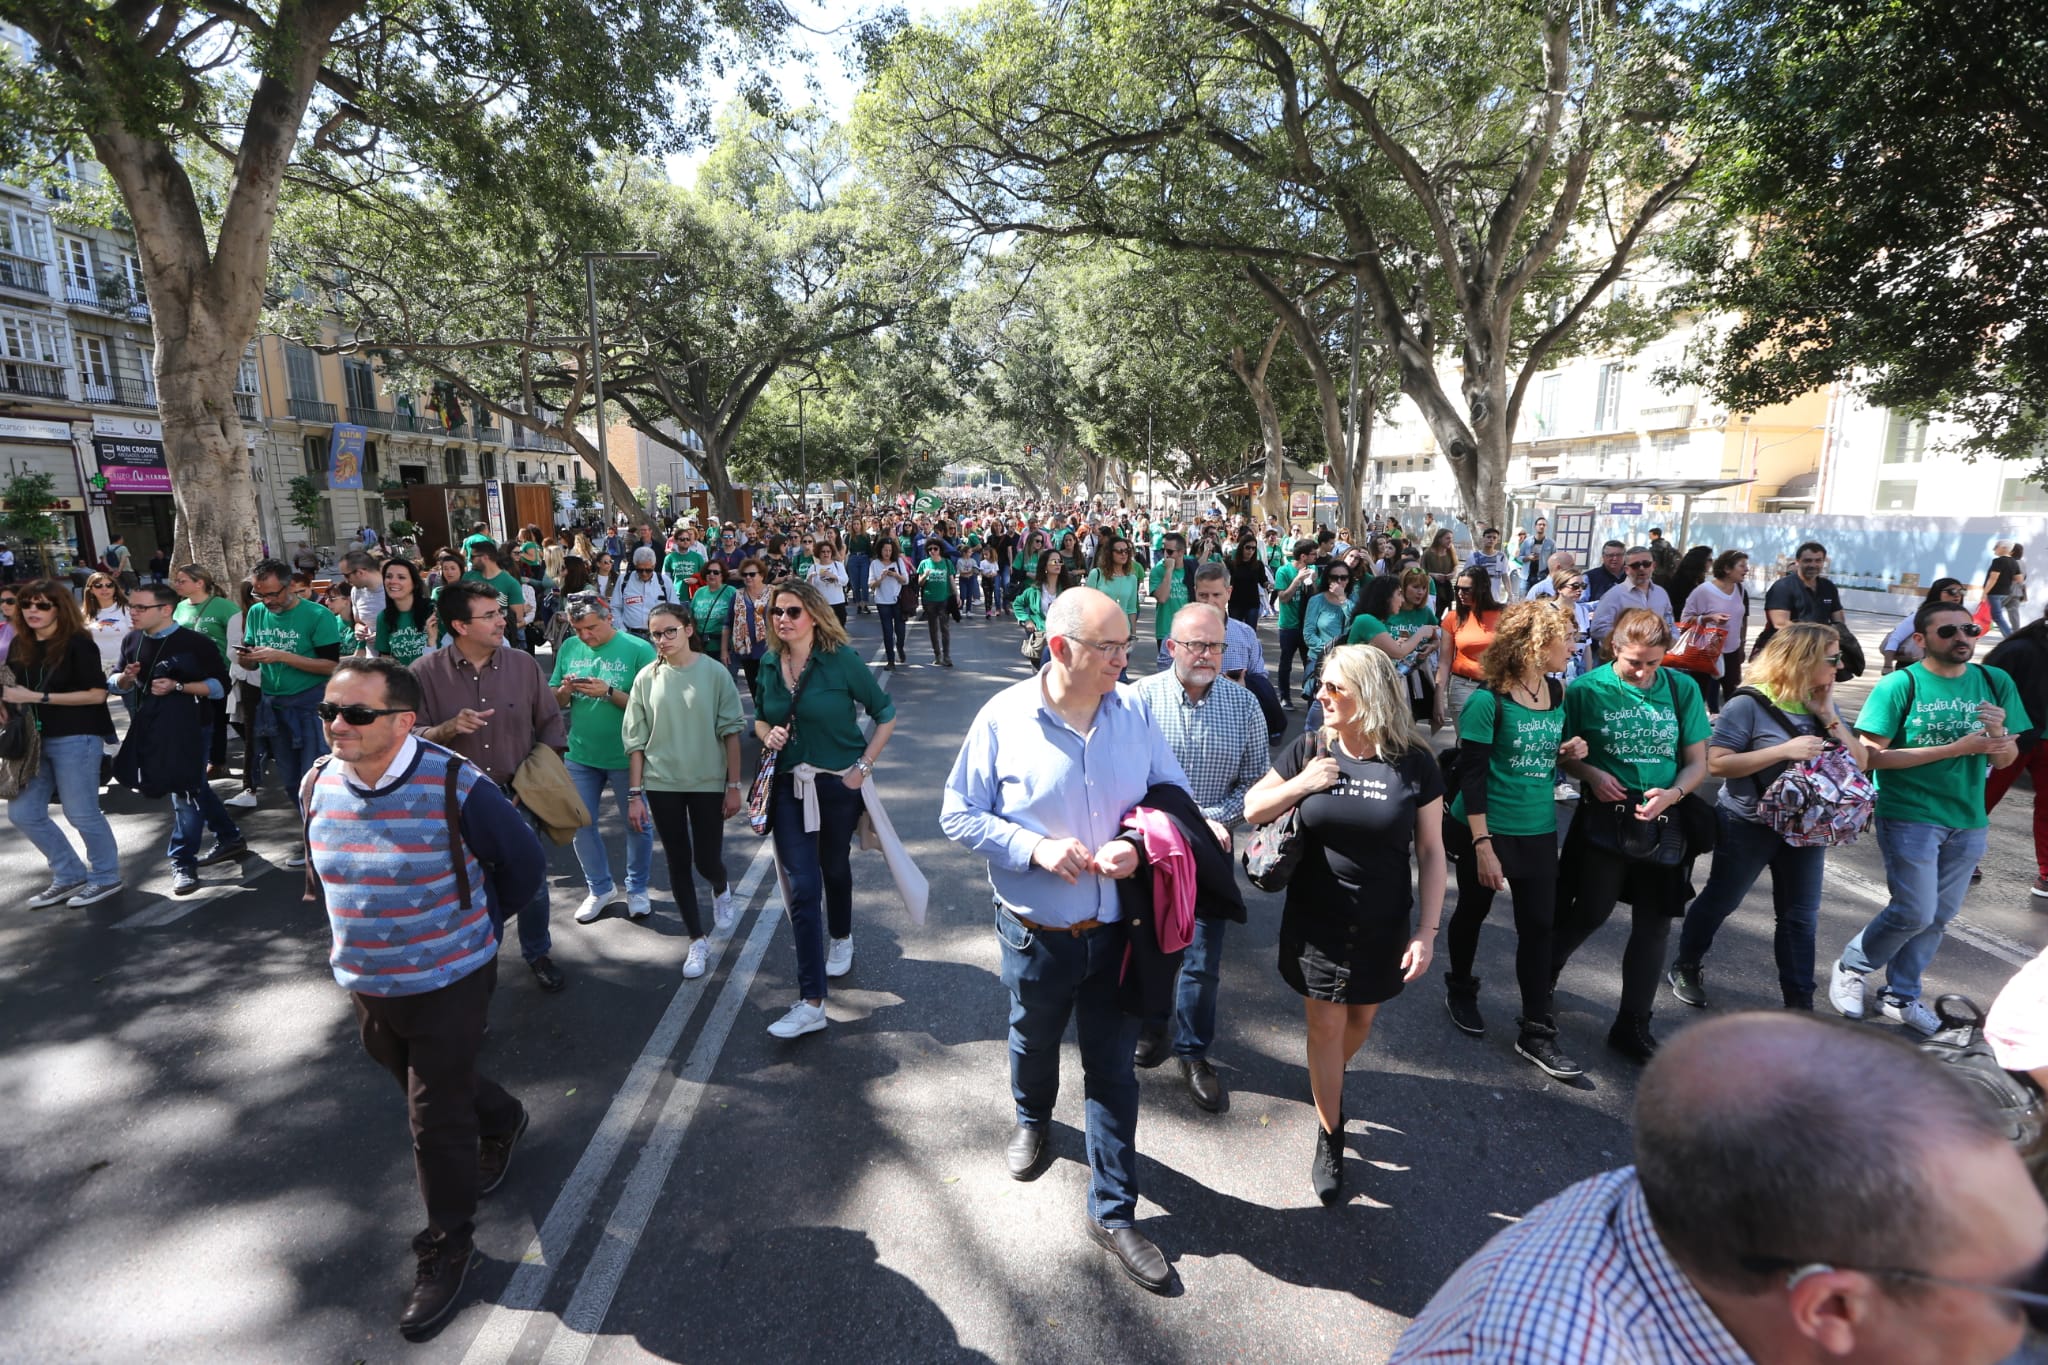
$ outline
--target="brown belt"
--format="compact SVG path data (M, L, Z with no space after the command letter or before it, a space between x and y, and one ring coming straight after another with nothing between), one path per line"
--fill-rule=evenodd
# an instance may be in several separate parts
M1055 926L1041 924L1014 913L1010 912L1015 919L1026 928L1038 933L1068 933L1075 938L1086 932L1103 927L1105 922L1093 918L1081 921L1071 925Z

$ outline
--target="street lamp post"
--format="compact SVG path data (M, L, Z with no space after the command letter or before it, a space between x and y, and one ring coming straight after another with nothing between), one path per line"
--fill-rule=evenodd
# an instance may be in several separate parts
M798 386L795 391L799 401L799 420L797 424L799 431L800 465L799 516L808 515L808 491L809 487L804 403L805 395L810 392L825 393L825 387L813 374L804 384Z
M608 454L608 425L605 418L602 376L601 341L597 309L596 268L599 260L628 260L643 261L660 260L659 252L583 252L582 257L585 265L587 317L591 344L591 372L597 431L599 502L605 516L605 525L608 532L613 524L609 480L611 473Z

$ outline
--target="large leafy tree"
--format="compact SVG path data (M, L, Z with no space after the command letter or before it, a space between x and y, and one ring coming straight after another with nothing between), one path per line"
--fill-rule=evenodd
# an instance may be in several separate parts
M1311 269L1357 277L1369 322L1402 393L1417 405L1450 463L1470 518L1499 519L1516 419L1531 379L1621 315L1599 303L1695 176L1698 158L1670 136L1684 93L1677 56L1646 10L1601 3L1398 0L1371 5L1217 0L1082 0L1040 8L1024 0L991 0L967 17L898 34L862 108L871 145L893 175L929 189L946 225L969 232L1116 238L1243 259L1270 273ZM1340 483L1351 479L1360 454L1355 433L1331 443Z
M0 17L23 28L39 48L34 65L0 65L0 134L13 158L84 146L107 171L132 222L155 324L157 387L180 517L178 554L243 573L259 549L255 497L232 399L233 376L263 307L274 221L288 179L331 194L337 216L363 188L393 180L439 184L467 202L543 198L580 179L595 147L652 148L674 142L690 121L676 118L677 81L687 84L728 34L759 35L782 22L782 7L749 0L606 0L567 6L532 0L109 0L0 0Z
M1737 315L1695 357L1721 396L1738 410L1753 410L1830 382L1860 378L1878 403L1918 410L1949 409L1964 419L1966 448L1996 456L2042 458L2048 429L2048 30L2038 6L1995 0L1961 14L1947 6L1868 0L1727 0L1700 12L1701 64L1713 74L1693 137L1715 155L1703 187L1726 216L1685 239L1681 256L1700 282L1695 300Z

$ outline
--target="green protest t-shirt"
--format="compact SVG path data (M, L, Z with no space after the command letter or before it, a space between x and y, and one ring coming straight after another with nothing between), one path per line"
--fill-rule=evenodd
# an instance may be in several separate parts
M679 550L671 550L664 556L661 566L661 571L674 579L688 578L689 574L686 570L687 556Z
M594 649L572 633L563 639L549 685L558 688L571 677L597 677L622 693L629 693L635 677L658 656L652 643L619 629L607 643ZM567 756L570 761L609 771L625 770L629 765L622 737L624 711L605 697L573 694L568 704L569 739Z
M216 645L224 660L228 659L228 627L237 613L235 603L223 597L213 595L203 604L196 604L188 600L181 600L174 609L174 622L179 626L194 630L204 635Z
M1298 630L1302 628L1304 607L1308 596L1312 595L1311 591L1307 590L1293 598L1278 601L1278 630ZM1279 568L1276 577L1276 595L1289 587L1302 572L1290 561Z
M1564 732L1565 708L1561 706L1535 711L1488 689L1479 689L1466 701L1458 723L1458 739L1492 745L1487 774L1486 815L1488 832L1507 835L1554 835L1556 831L1553 775ZM1462 822L1468 820L1462 791L1453 800L1450 813Z
M524 592L519 580L510 574L502 571L488 579L472 569L463 575L464 580L485 582L495 590L499 597L501 607L505 611L507 629L511 629L514 610L524 608Z
M1668 787L1677 776L1681 747L1706 740L1712 729L1696 684L1681 671L1662 667L1646 689L1638 689L1620 678L1607 664L1574 680L1566 690L1565 724L1569 733L1587 740L1587 763L1617 778L1635 797L1652 788Z
M1179 609L1190 601L1185 573L1175 570L1165 602L1155 601L1155 640L1169 639L1173 620ZM1161 585L1162 577L1169 571L1169 565L1162 561L1151 568L1148 577L1148 601Z
M2005 730L2016 735L2032 725L2009 675L2000 668L1971 664L1960 677L1946 678L1927 669L1923 661L1884 677L1876 684L1854 724L1859 732L1881 739L1892 748L1926 748L1947 744L1984 728L1975 708L1990 701L2006 710ZM1884 769L1874 774L1877 787L1876 812L1881 818L1960 829L1982 828L1989 823L1984 800L1988 755L1959 755L1910 768ZM1903 716L1911 692L1911 714Z
M301 601L280 614L260 601L251 606L245 620L244 642L251 647L277 649L311 659L320 646L340 646L343 640L342 623L334 613L318 605ZM327 677L282 663L265 663L260 668L261 691L267 695L288 696L323 687Z
M410 612L402 616L395 627L391 624L389 613L379 612L373 648L376 654L394 659L398 663L409 667L430 651L431 645L427 632L422 626L416 625Z
M923 576L922 597L925 602L945 602L950 597L956 572L952 563L936 554L919 567Z

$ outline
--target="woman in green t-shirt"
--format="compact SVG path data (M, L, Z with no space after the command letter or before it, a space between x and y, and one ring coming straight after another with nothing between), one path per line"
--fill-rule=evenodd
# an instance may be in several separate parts
M1613 661L1581 676L1566 688L1565 729L1586 741L1587 753L1562 765L1586 786L1564 846L1559 882L1569 893L1560 897L1552 966L1559 972L1578 948L1603 925L1625 893L1633 906L1631 932L1623 955L1620 1011L1607 1039L1611 1048L1635 1060L1647 1061L1657 1046L1649 1027L1673 919L1682 912L1686 885L1683 865L1667 867L1629 860L1617 847L1617 832L1625 822L1683 821L1679 804L1705 780L1710 725L1697 685L1680 671L1661 667L1673 640L1670 626L1658 612L1634 608L1620 614L1610 637Z
M1140 577L1136 570L1130 539L1125 535L1103 536L1098 546L1096 562L1087 575L1086 586L1100 590L1117 602L1129 619L1132 635L1136 635L1140 606Z
M382 575L387 605L378 615L372 652L409 667L436 646L437 620L422 577L414 563L403 558L394 558L386 562Z
M1027 635L1034 630L1038 632L1042 641L1036 666L1042 668L1047 659L1048 643L1043 642L1047 614L1062 588L1064 581L1064 558L1058 551L1047 551L1040 557L1033 584L1017 596L1012 605L1013 615Z
M1460 1031L1482 1037L1485 1027L1478 1008L1479 981L1472 973L1482 927L1498 890L1511 886L1517 942L1516 974L1521 1000L1517 1053L1554 1078L1571 1079L1584 1071L1557 1047L1551 983L1558 855L1552 773L1558 760L1585 757L1585 740L1565 737L1563 687L1547 675L1561 670L1574 640L1569 621L1542 602L1524 602L1504 609L1495 637L1481 658L1484 684L1459 715L1458 790L1447 812L1446 840L1456 871L1458 902L1449 924L1446 987L1450 1014Z
M729 629L738 588L727 581L725 566L715 559L707 562L702 570L703 584L691 596L691 606L700 648L723 664L729 663Z
M1433 716L1434 688L1429 662L1439 631L1435 620L1426 609L1408 607L1403 578L1382 574L1368 582L1359 597L1359 609L1350 626L1346 642L1352 644L1370 644L1387 654L1395 663L1397 676L1401 676L1414 718L1426 724ZM1426 586L1427 576L1417 571L1415 575Z

